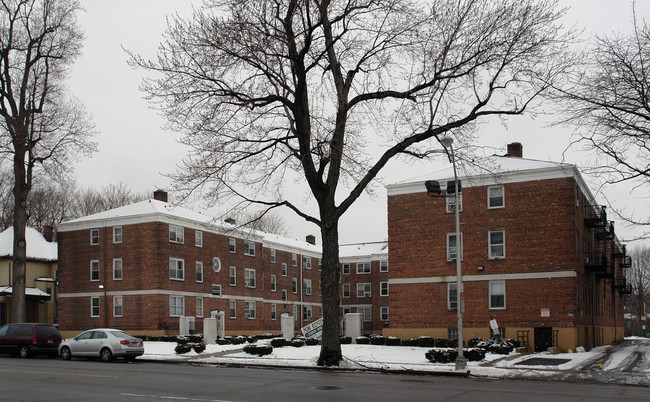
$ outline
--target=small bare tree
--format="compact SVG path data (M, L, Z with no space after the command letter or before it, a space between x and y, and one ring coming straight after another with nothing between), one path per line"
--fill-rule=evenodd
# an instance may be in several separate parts
M324 326L319 365L338 365L341 358L339 318L339 220L391 159L401 156L427 157L443 135L455 135L459 141L470 137L476 120L491 115L519 115L551 85L569 62L564 53L566 36L562 33L556 1L534 0L438 0L423 2L408 0L209 0L187 20L172 15L156 61L146 61L132 54L132 63L159 75L144 83L144 90L158 103L173 128L186 133L182 141L192 149L176 179L184 189L221 202L230 196L271 209L284 206L319 227L323 245L321 281ZM302 182L316 208L306 205L304 192L293 199L285 190L287 182Z
M71 0L3 0L0 6L0 115L2 123L0 128L1 148L12 158L14 207L13 222L14 230L12 320L21 323L25 318L25 267L26 249L25 230L28 219L28 199L37 170L42 168L43 173L59 172L71 165L70 159L75 152L92 150L94 145L87 140L93 129L80 103L65 96L63 84L69 65L79 54L82 41L82 36L76 22L76 13L79 9L78 1Z
M650 294L650 247L646 246L634 249L630 253L632 260L632 266L626 274L627 283L631 286L632 293L627 297L626 302L627 310L633 314L637 321L636 325L640 330L643 325L650 325L646 318L644 322L641 318L648 313L645 308L649 300Z

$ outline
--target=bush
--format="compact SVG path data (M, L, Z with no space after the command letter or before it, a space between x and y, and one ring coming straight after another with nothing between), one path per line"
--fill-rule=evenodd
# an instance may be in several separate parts
M402 340L402 346L417 346L417 340L413 338L406 338Z
M283 347L287 345L287 341L283 338L276 338L271 340L270 345L275 348L278 348Z
M186 343L179 343L175 348L175 352L178 354L184 354L189 352L192 350L192 346Z
M359 344L370 344L370 339L364 336L361 336L356 338L356 343Z
M256 345L251 344L244 346L244 352L255 355L262 356L271 354L273 350L273 347L268 345Z
M257 336L248 336L246 339L247 342L252 344L253 343L257 342L258 338Z
M417 346L424 347L434 347L435 343L434 339L428 336L422 336L417 339Z
M306 345L311 346L318 345L320 341L318 340L320 339L313 338L309 338L305 340L306 344Z
M432 349L425 353L425 357L430 361L436 363L449 363L455 361L458 355L457 350L453 349Z
M150 336L146 339L149 341L159 341L160 339L160 337L154 336Z
M201 343L197 343L192 345L192 349L197 353L199 353L203 352L206 348L205 344Z
M394 336L388 336L390 337L386 338L385 343L387 346L399 346L400 344L400 339Z
M480 339L482 338L477 337L470 339L468 342L468 346L471 348L477 347L475 346L484 340Z
M341 337L340 338L340 344L351 344L352 342L352 338L348 336L343 336Z
M242 336L236 336L238 337L233 337L227 338L230 342L231 344L235 345L242 344L246 342L246 338Z
M518 342L511 340L505 340L492 338L488 340L483 340L475 344L475 348L480 348L487 351L491 353L506 355L513 351L513 344L518 343Z
M465 357L470 361L482 361L485 357L486 352L484 349L476 348L472 348L470 349L464 349L463 352L464 357Z
M386 343L386 339L382 336L372 336L370 339L370 343L373 345L383 345Z

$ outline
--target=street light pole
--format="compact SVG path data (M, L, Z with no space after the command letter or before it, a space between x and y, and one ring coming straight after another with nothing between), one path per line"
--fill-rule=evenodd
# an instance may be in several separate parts
M463 352L463 298L461 260L460 216L459 213L459 206L460 188L458 180L456 164L453 147L452 145L453 141L453 137L442 137L440 141L442 145L450 150L450 158L453 167L455 190L454 196L455 200L455 216L456 260L456 270L457 282L456 286L457 292L457 328L458 338L457 342L458 354L455 364L455 370L465 370L467 365L467 361L464 357Z

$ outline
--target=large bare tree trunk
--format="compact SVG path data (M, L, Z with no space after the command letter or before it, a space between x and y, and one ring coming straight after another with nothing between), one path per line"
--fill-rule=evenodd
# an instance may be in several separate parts
M339 309L340 304L339 283L339 253L338 224L336 223L329 227L324 223L321 228L322 242L323 240L321 281L323 314L323 331L321 351L318 361L318 366L329 366L338 365L342 358L340 342L340 332Z
M15 201L13 225L14 238L13 243L13 268L12 313L11 322L24 322L26 317L25 299L26 277L26 243L25 236L27 220L27 199L29 192L29 183L32 181L26 176L32 172L25 165L25 152L21 148L19 144L16 144L16 151L14 155L14 165L15 183L13 192Z

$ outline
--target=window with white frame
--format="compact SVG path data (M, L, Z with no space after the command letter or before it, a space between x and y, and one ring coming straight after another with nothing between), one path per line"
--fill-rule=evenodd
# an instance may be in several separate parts
M234 238L229 238L229 252L234 253L236 252L236 239Z
M342 266L342 273L345 275L350 274L350 264L348 263L343 263Z
M318 285L318 296L321 297L322 297L322 284L321 280L319 280Z
M236 300L230 300L229 303L229 318L234 319L236 318Z
M245 272L245 287L251 288L255 288L256 286L256 274L255 269L246 268L244 274Z
M488 237L489 245L488 243L489 255L489 259L498 259L505 258L505 230L499 230L495 231L488 231Z
M380 296L388 296L389 294L389 286L387 281L383 282L380 282Z
M170 296L169 302L170 304L170 316L173 317L179 317L184 315L184 296Z
M122 259L113 259L113 280L122 280L123 278L123 268Z
M276 251L275 249L271 249L270 252L270 261L271 263L275 263L276 261Z
M286 263L282 263L282 276L286 277L287 275L287 265Z
M458 339L458 329L456 328L448 328L448 335L447 339Z
M282 290L282 301L285 302L288 300L288 294L287 290Z
M312 321L312 306L303 306L303 320L306 321Z
M504 208L504 187L501 185L498 186L488 186L487 188L488 204L488 208Z
M99 261L97 260L94 260L90 261L90 281L99 281Z
M380 272L388 272L388 260L381 260L380 263Z
M248 319L255 319L256 317L256 302L254 301L245 301L245 318Z
M362 321L367 322L373 321L372 320L372 308L370 307L358 307L357 310L358 313L361 313L362 317Z
M387 306L381 306L380 309L380 317L381 321L388 322L389 320L389 307Z
M196 297L196 317L203 317L203 297Z
M457 308L457 284L455 283L447 283L447 302L448 310L456 310Z
M98 297L91 297L90 303L91 305L91 317L99 317L100 315L100 298Z
M116 227L113 227L113 243L122 243L122 227L120 226Z
M312 293L312 281L309 279L303 279L303 291L304 295L311 295Z
M170 279L177 280L184 280L184 259L170 258L169 263L169 275Z
M273 275L273 273L270 277L270 283L271 291L274 292L276 291L276 287L277 283L276 275Z
M344 283L342 287L342 290L343 298L350 298L350 284L348 283Z
M319 258L318 261L318 270L321 271L322 271L322 259Z
M232 286L236 286L236 268L237 267L231 266L229 270L229 284Z
M221 296L222 294L222 288L221 284L212 284L211 290L211 294L217 296Z
M197 261L195 265L195 270L196 282L201 283L203 282L203 263L199 261Z
M505 281L489 281L489 309L505 309L506 305L505 294Z
M292 293L296 294L297 292L297 278L292 278Z
M356 266L356 270L357 274L370 274L371 272L371 263L369 262L364 262L362 263L357 263Z
M251 241L245 241L244 244L244 255L253 256L255 256L255 242Z
M455 202L456 196L453 194L446 197L445 196L446 204L446 212L448 213L455 212ZM462 199L463 201L462 193L458 196L459 212L462 212L463 208Z
M98 245L99 243L99 229L91 229L90 232L90 244L93 245Z
M303 267L306 269L311 269L311 257L303 256L302 259L303 263Z
M294 321L298 321L298 312L297 305L293 305L292 312L293 312L294 320Z
M457 256L458 250L456 238L456 233L447 233L447 261L454 261ZM463 260L463 235L464 234L460 233L460 259Z
M277 318L277 309L276 304L272 304L271 307L271 318L272 320L276 320Z
M123 299L121 295L117 296L113 296L113 316L116 317L122 317L123 315Z
M203 233L204 232L197 230L195 232L195 246L198 247L203 247Z
M184 242L184 228L180 226L173 225L169 225L169 240L170 242L183 244Z
M351 311L351 309L349 308L343 308L343 313L344 315L350 313Z
M297 260L298 262L297 255L298 254L292 253L292 254L292 266L297 266Z
M357 296L358 298L367 297L371 297L371 283L357 283Z

